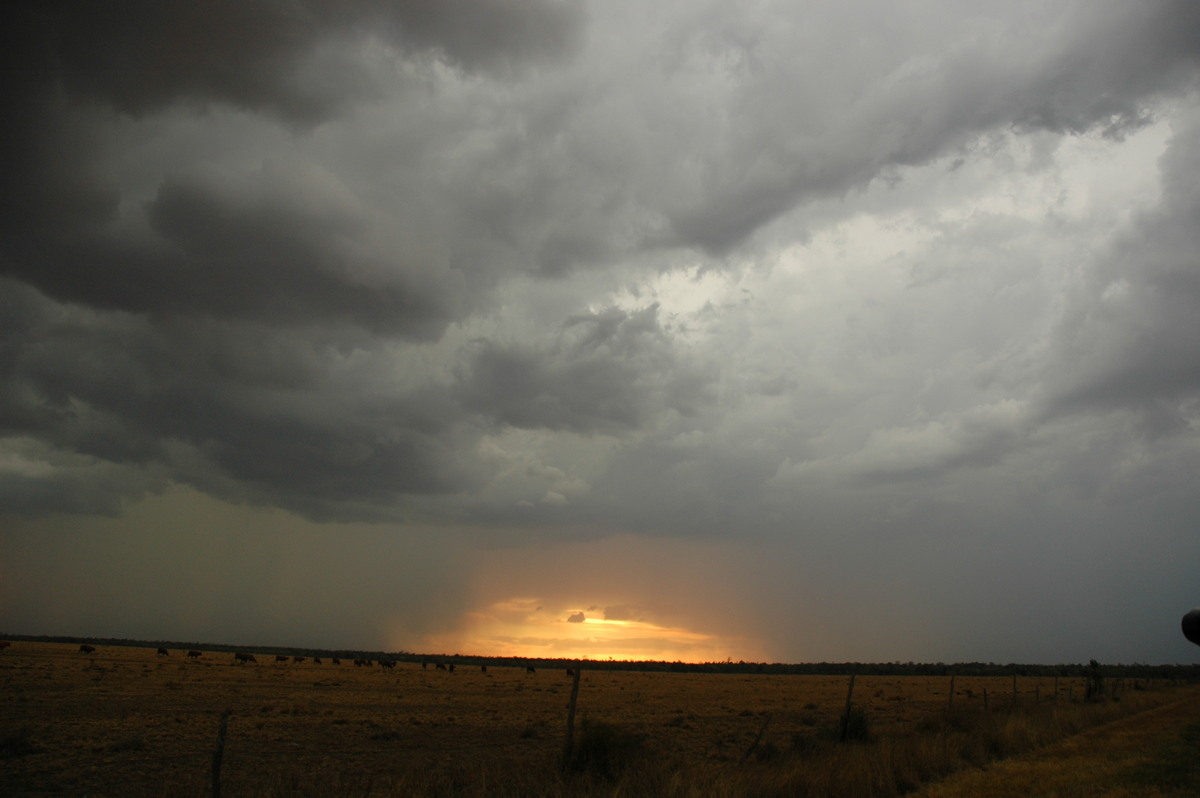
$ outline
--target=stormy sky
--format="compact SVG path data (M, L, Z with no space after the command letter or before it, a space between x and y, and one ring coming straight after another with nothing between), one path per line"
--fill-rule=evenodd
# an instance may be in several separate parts
M42 0L7 4L0 22L0 166L0 632L529 656L794 661L1197 662L1178 620L1200 597L1200 5L1190 0L756 2L583 0Z

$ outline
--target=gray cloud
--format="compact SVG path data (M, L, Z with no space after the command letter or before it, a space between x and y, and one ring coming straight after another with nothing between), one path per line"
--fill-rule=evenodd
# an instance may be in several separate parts
M537 350L482 341L459 388L464 406L502 424L518 427L572 430L581 432L634 430L649 422L651 417L669 409L688 414L703 398L704 375L693 372L672 346L657 317L657 306L630 314L616 309L567 319L553 345Z
M1163 432L1178 431L1193 410L1200 384L1200 321L1195 312L1200 305L1200 280L1195 255L1200 238L1200 193L1186 175L1193 174L1200 145L1200 121L1192 112L1175 133L1160 162L1163 178L1163 198L1158 208L1138 218L1133 227L1112 244L1096 270L1080 288L1075 303L1061 321L1057 338L1058 349L1047 384L1050 390L1048 413L1125 408L1145 413L1148 428L1163 427Z
M61 3L24 9L16 35L28 35L28 29L47 32L58 76L69 91L103 99L121 111L140 114L179 101L219 101L251 109L264 109L298 121L311 122L329 117L357 100L379 95L382 90L358 53L363 37L379 36L408 53L429 52L465 69L487 69L560 58L570 51L582 20L579 6L544 0L497 4L472 0L445 2L328 2L321 0L254 2L214 2L200 9L186 2Z

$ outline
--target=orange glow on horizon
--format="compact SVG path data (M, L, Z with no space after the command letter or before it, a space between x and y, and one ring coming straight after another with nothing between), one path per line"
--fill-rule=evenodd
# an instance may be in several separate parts
M539 599L516 597L496 602L485 608L466 613L456 630L424 636L414 648L420 653L508 657L535 659L588 659L595 660L712 662L743 659L756 660L762 648L754 641L709 634L682 627L657 623L643 614L637 618L593 617L597 605L584 605L591 609L546 607Z

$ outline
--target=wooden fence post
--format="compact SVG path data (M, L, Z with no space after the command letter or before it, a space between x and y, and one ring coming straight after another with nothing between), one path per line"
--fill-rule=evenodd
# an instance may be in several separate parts
M840 741L846 741L849 731L850 715L852 704L852 697L856 674L852 672L850 678L844 712L841 720Z
M228 720L232 710L226 709L220 716L218 732L216 744L213 752L211 766L211 777L212 781L211 794L212 798L220 798L221 790L221 770Z
M562 765L564 769L569 766L574 745L574 724L581 673L581 668L575 667L572 673L573 679L569 702L567 721L567 730L562 759Z
M749 759L760 742L772 717L768 712L757 735L749 747L744 754L740 761L742 765Z

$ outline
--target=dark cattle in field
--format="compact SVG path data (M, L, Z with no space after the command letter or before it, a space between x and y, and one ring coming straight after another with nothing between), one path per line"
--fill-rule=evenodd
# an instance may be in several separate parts
M454 672L455 670L455 664L451 663L448 666L448 671L450 672Z
M531 674L532 674L536 673L535 668L532 666L526 666L526 673Z
M304 662L306 658L301 656L294 656L292 659L293 663L297 663L296 664Z
M313 658L313 663L317 665L318 665L322 664L321 660L318 656Z
M438 663L435 663L435 669L440 670L446 670L446 665L440 662L436 662Z
M238 652L234 654L235 661L241 663L257 662L257 661L254 655L248 653Z
M379 665L384 668L394 669L396 665L395 661L388 661L380 660Z
M157 649L157 656L169 656L169 651L165 648L161 648L161 647Z
M333 658L332 660L332 664L336 666L340 666L341 663L339 658Z
M2 651L7 648L11 645L11 643L7 641L0 641L0 651Z
M428 665L427 661L423 659L420 664L421 664L422 669L427 669L427 665Z
M484 664L480 664L480 669L481 673L487 673L487 666Z
M275 663L285 663L289 661L289 657L285 655L275 655Z
M79 648L79 653L88 654L92 654L96 653L95 647L86 644L82 644Z
M573 669L567 669L565 673L567 677L572 678L574 677L575 673Z
M203 654L197 650L189 650L186 655L190 658L200 658Z

